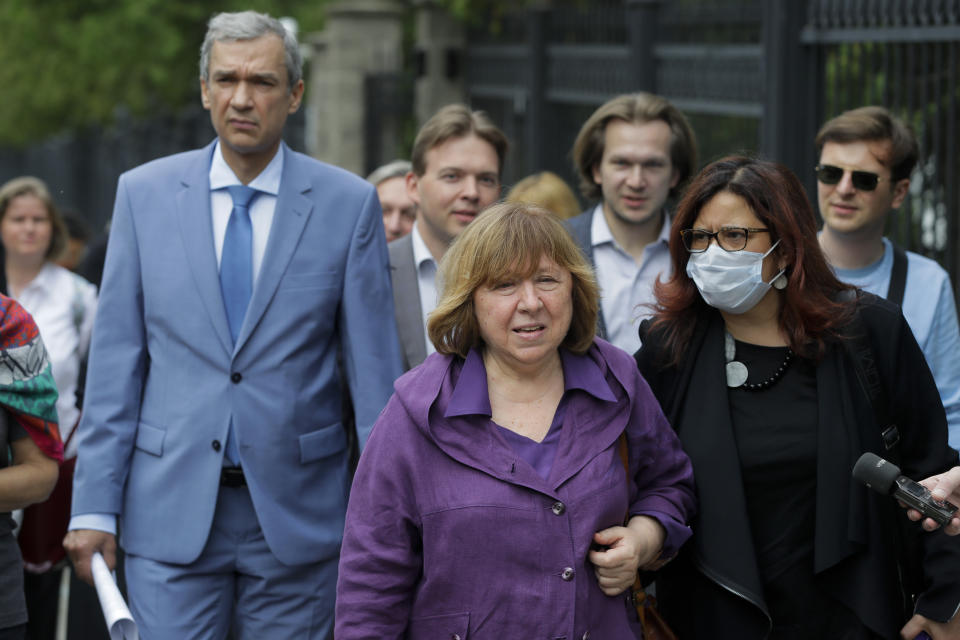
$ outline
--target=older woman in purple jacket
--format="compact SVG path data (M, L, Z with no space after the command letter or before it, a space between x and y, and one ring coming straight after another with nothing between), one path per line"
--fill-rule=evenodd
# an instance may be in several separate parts
M394 394L377 423L361 457L350 498L341 557L336 609L336 638L601 638L611 640L635 638L622 594L632 585L637 571L673 555L690 534L686 524L695 509L691 465L630 356L594 336L599 298L592 271L565 230L548 211L524 204L500 204L486 211L459 236L441 263L442 297L427 327L438 352L397 381ZM617 450L622 436L628 445L629 477Z

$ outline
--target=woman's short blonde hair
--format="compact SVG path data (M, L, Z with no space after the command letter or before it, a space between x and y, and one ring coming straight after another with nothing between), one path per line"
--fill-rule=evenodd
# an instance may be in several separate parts
M569 219L581 213L582 209L572 189L556 174L549 171L544 171L529 176L521 180L510 190L505 199L506 202L524 202L538 205L552 212L561 219Z
M47 210L51 225L51 239L45 255L46 260L55 260L62 253L66 246L68 237L66 226L45 183L38 178L30 176L22 176L10 180L0 187L0 221L5 216L8 208L13 199L25 195L34 196L42 202Z
M441 292L438 304L428 321L428 334L438 352L466 357L470 349L482 344L474 306L474 295L479 288L505 279L529 277L535 272L542 257L547 257L572 274L572 316L570 328L561 346L577 354L586 353L593 341L597 327L599 294L593 271L574 241L558 219L546 209L526 203L499 203L488 208L457 237L440 263L439 274Z

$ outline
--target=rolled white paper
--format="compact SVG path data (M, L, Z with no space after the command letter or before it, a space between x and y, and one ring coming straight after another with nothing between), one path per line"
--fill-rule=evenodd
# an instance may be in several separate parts
M100 553L95 551L91 559L91 569L95 586L110 636L112 640L139 640L138 629L109 569Z

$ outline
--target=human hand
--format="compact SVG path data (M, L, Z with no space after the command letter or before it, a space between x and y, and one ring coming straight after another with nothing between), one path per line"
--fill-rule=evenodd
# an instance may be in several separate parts
M113 534L97 530L87 529L76 529L68 532L64 538L63 545L70 557L78 577L82 580L92 585L91 559L94 552L100 551L108 568L114 570L116 563L116 540Z
M919 614L915 614L906 624L899 633L904 640L915 640L920 633L925 631L932 640L956 640L960 639L960 615L956 615L949 621L945 623L940 623L930 620Z
M960 467L955 467L947 472L930 477L919 482L931 491L933 499L949 501L960 506ZM960 535L960 517L955 516L943 530L949 535ZM940 525L931 518L925 518L922 523L922 527L928 531L935 531ZM907 515L913 521L920 521L923 514L913 509L909 509Z
M638 569L656 561L662 548L666 532L657 520L648 516L633 516L626 527L616 526L594 533L594 542L606 548L599 550L590 550L588 558L594 566L600 588L606 595L613 596L618 595L634 584Z

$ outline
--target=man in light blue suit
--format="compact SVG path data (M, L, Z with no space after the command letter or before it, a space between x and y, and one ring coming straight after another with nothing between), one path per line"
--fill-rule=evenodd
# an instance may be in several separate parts
M297 42L277 21L262 14L246 12L213 17L201 53L201 91L219 138L207 147L154 161L124 174L119 182L93 343L74 488L73 519L65 542L80 576L89 580L91 554L99 550L112 566L118 520L132 610L145 638L223 638L232 627L237 638L326 638L331 633L337 560L349 483L347 436L341 422L342 395L338 351L352 397L360 443L365 440L401 369L381 212L374 187L357 177L294 152L280 141L285 119L299 107L304 88Z

